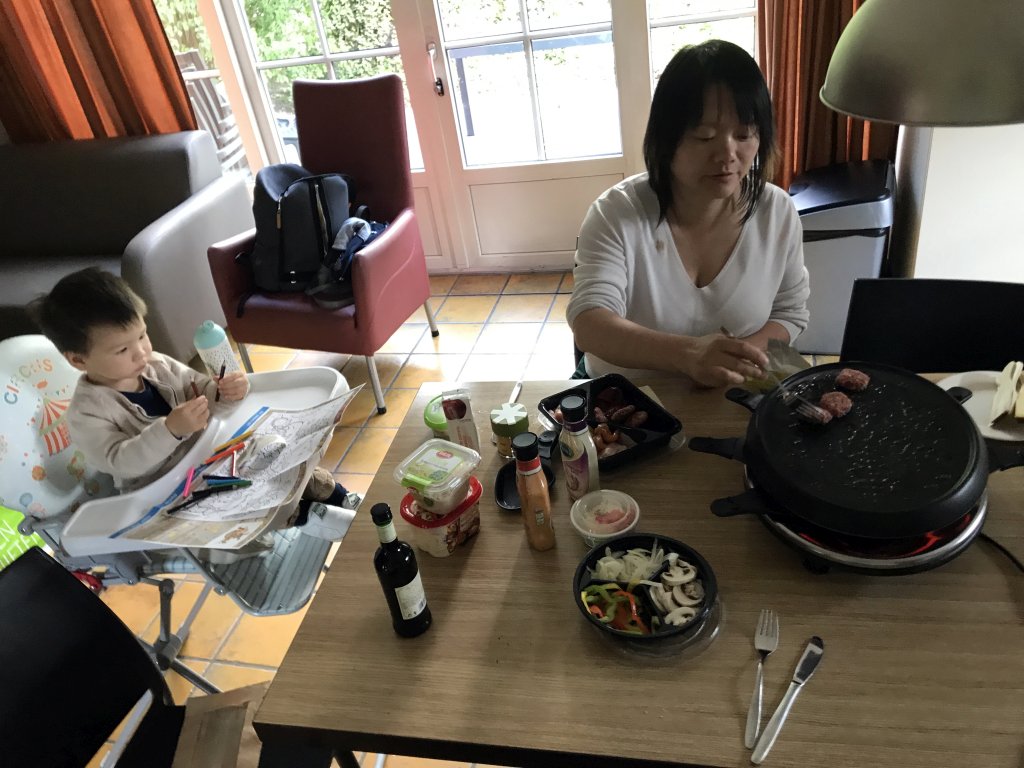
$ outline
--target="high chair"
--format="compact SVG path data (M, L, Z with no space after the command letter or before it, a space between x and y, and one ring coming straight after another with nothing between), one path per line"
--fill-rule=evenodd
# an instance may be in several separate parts
M331 368L312 368L250 375L250 394L227 417L215 418L176 469L144 488L117 495L110 477L89 468L69 437L65 414L79 375L43 335L27 335L0 341L0 369L3 391L0 401L0 503L26 515L18 530L24 535L39 534L47 544L53 558L98 590L110 585L146 583L158 587L160 603L159 637L153 644L144 643L162 670L171 669L206 692L217 692L217 688L177 659L194 619L211 591L228 596L245 612L259 616L296 612L310 599L332 543L302 534L298 527L273 531L274 548L264 555L219 565L200 558L196 551L160 543L113 537L113 533L163 498L193 464L199 462L257 406L301 408L321 402L349 390L343 375ZM176 631L172 630L171 607L175 581L162 575L200 573L206 581L197 601ZM287 518L301 490L277 511L278 519ZM310 460L304 468L307 480L315 462Z

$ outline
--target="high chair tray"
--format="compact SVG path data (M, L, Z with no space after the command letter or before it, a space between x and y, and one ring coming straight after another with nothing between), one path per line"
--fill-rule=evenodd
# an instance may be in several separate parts
M212 449L245 429L247 424L260 409L295 410L314 406L348 391L348 384L339 371L326 367L311 367L299 369L249 374L250 390L245 399L212 417L206 429L190 450L172 470L149 485L123 494L88 501L77 510L62 530L60 543L71 556L88 556L131 551L178 548L177 544L118 537L113 535L139 522L155 506L165 501L184 480L190 467L195 466L211 455ZM308 462L299 488L303 488L317 462ZM267 525L265 519L258 524Z

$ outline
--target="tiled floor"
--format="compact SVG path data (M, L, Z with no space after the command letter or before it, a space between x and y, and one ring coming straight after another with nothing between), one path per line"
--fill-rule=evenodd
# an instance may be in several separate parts
M573 370L572 336L565 321L565 307L572 289L572 273L442 276L431 277L433 307L441 334L433 339L422 308L394 334L375 358L388 409L385 415L377 416L364 358L258 346L249 348L254 370L263 371L326 364L341 369L350 385L368 384L349 406L323 461L349 489L366 492L422 382L474 380L565 379ZM244 614L226 597L211 595L197 617L180 658L223 690L273 678L305 612L281 617L256 618ZM158 629L157 590L144 586L123 586L106 589L104 598L126 624L146 639L155 639ZM463 768L466 764L379 755L361 755L363 768ZM179 578L173 605L176 625L185 616L202 588L199 576ZM201 693L172 671L166 677L177 702ZM99 755L91 765L99 766Z
M422 309L397 331L375 358L388 409L386 414L378 417L369 384L351 403L323 461L349 489L366 492L418 390L423 382L567 379L574 367L572 337L565 320L565 310L572 288L572 273L432 276L432 304L440 330L439 338L432 338ZM305 612L282 617L256 618L244 614L226 597L212 595L203 607L182 650L181 659L224 690L270 679L284 656ZM263 371L327 364L341 369L351 386L369 382L364 358L258 346L249 349L255 371ZM103 597L130 628L151 640L158 634L157 591L143 586L108 588ZM360 755L364 768L442 768L466 764L382 755ZM202 588L199 576L179 578L174 604L176 623L186 614ZM172 671L166 676L177 701L200 693Z

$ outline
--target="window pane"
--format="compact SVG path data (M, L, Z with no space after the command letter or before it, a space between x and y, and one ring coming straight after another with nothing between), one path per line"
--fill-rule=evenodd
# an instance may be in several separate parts
M326 65L312 64L299 66L267 69L262 71L265 86L270 100L277 129L285 148L285 162L298 163L298 141L295 126L294 110L292 96L292 82L297 79L306 79L327 80L328 76Z
M201 61L202 66L197 65L195 69L213 68L213 59L211 45L202 20L194 3L181 4L170 0L156 0L155 4L163 26L169 39L173 51L177 54L183 52L194 51L197 55L197 63ZM179 58L179 68L183 63Z
M747 9L753 9L755 5L755 0L649 0L649 18L653 20L661 18L670 18L687 15L703 15L717 12Z
M545 159L560 159L621 153L621 137L611 32L590 35L534 41L534 65L539 95Z
M390 10L389 0L361 0L357 3L350 0L319 0L321 16L330 50L334 52L350 52L392 47L399 45Z
M610 0L577 0L571 3L566 0L527 0L527 12L530 30L541 30L574 25L604 23L610 23L611 17Z
M696 44L711 39L722 39L735 43L756 58L754 43L755 39L755 24L753 16L717 21L655 28L651 30L650 41L652 68L656 81L675 52L685 45Z
M472 165L534 160L538 158L532 106L527 79L524 48L520 42L449 50L448 54L454 87L452 95L456 106L466 163Z
M275 0L271 1L242 0L252 33L257 61L269 61L321 54L320 42L316 30L310 0Z
M519 3L515 0L437 0L436 5L440 16L442 35L446 41L452 41L494 35L514 33L523 31L519 11ZM565 0L549 0L555 4Z

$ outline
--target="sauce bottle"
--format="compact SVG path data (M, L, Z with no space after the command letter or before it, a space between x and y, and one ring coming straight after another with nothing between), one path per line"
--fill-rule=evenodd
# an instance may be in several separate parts
M556 546L547 481L541 469L537 436L530 432L524 432L512 437L512 445L516 460L516 482L521 504L521 512L527 540L532 549L544 551Z
M560 404L564 424L559 437L559 445L568 493L573 502L585 494L600 489L597 450L586 420L587 408L585 399L576 395L567 395Z
M385 503L376 503L371 509L371 517L376 527L380 544L374 556L374 567L384 592L392 618L393 629L402 637L413 637L423 633L430 627L432 619L425 595L415 555L411 546L397 537L390 506Z

